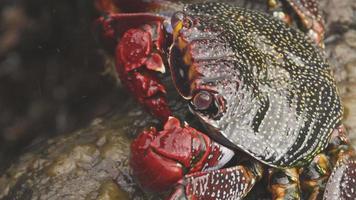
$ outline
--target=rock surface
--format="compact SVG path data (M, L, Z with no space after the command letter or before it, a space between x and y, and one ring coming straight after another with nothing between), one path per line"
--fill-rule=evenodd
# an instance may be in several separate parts
M356 146L356 1L350 0L341 1L333 0L324 0L320 2L325 16L327 30L326 45L326 53L333 69L335 76L343 102L345 108L344 123L348 130L349 134L354 146Z
M144 128L140 125L148 125L150 121L148 116L139 109L129 110L121 109L114 113L123 113L102 119L96 119L86 128L75 132L69 135L50 139L44 143L30 148L33 150L26 153L1 176L0 181L0 199L37 199L50 200L71 199L75 200L84 199L99 199L103 200L126 199L142 199L144 195L140 191L134 183L129 173L128 162L128 155L130 142L129 133L136 131L132 129L132 124L136 124L136 127ZM134 105L125 105L131 109Z

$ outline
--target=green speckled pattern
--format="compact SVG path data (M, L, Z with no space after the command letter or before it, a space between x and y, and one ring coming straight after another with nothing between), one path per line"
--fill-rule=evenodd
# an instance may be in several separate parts
M199 65L204 80L210 80L205 83L214 87L218 93L223 96L226 102L226 108L224 114L218 119L214 119L204 113L195 112L211 131L210 135L214 138L220 134L228 139L231 143L259 160L272 166L286 167L304 165L325 148L332 130L339 124L342 117L342 108L337 90L327 62L323 58L322 53L300 32L288 27L281 22L264 14L220 3L191 4L185 8L186 16L194 21L194 26L181 31L185 39L192 44L193 59L196 65ZM203 48L198 44L202 42L215 48Z

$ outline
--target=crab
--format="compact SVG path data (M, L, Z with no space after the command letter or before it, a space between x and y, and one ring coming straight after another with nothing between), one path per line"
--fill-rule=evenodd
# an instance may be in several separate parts
M116 13L120 8L120 1L99 0L97 4L99 9L107 13L96 21L96 30L99 34L98 38L105 48L114 53L117 74L124 85L143 106L153 115L158 117L164 124L163 130L159 131L153 127L142 132L132 143L130 164L136 181L147 191L168 194L167 199L243 199L261 179L268 179L268 188L273 199L355 199L356 164L354 151L348 140L345 130L341 123L343 112L338 93L328 65L317 47L301 32L288 26L282 21L262 13L216 2L184 4L175 4L163 1L155 2L145 1L139 9L140 13ZM165 96L167 92L158 75L167 72L166 65L168 65L170 75L179 94L188 104L189 109L205 127L203 132L194 128L186 122L182 125L169 107ZM322 21L315 14L315 2L290 0L290 4L301 18L315 42L319 45L323 36ZM146 8L152 9L165 15L147 12ZM308 11L306 5L314 5L313 9ZM165 10L173 7L174 12Z

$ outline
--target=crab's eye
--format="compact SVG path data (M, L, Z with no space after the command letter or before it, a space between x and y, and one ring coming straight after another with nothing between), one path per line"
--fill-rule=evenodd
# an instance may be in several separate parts
M189 17L185 17L183 21L183 27L184 27L188 29L192 27L193 26L193 22L191 18Z
M209 92L205 91L200 91L193 97L192 102L192 103L197 110L206 110L210 107L213 102L213 97Z

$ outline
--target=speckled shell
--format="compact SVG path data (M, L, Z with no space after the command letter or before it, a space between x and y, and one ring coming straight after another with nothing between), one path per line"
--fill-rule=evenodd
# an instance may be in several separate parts
M326 200L336 200L334 199L343 200L347 200L356 199L356 162L355 158L350 158L346 157L340 160L339 160L334 169L330 177L326 186L324 195L323 199Z
M321 52L308 40L304 34L265 14L220 3L206 3L202 4L187 5L184 11L185 15L195 23L188 29L181 30L181 34L187 42L191 43L191 50L194 64L202 75L201 82L214 88L226 100L226 107L222 116L215 120L203 113L195 112L211 131L210 136L220 141L229 140L226 145L239 148L269 166L284 167L299 166L304 165L325 148L332 130L339 124L342 117L342 108L336 87L327 62L325 61Z

